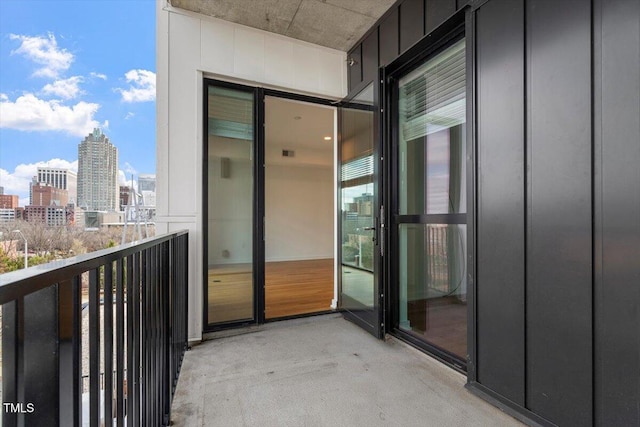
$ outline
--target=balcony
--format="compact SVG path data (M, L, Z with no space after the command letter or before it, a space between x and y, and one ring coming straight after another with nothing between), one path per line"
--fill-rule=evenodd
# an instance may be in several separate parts
M347 321L338 313L279 322L218 333L187 352L187 232L180 232L3 275L0 279L0 302L2 306L2 425L119 426L347 425L352 426L397 425L516 426L519 422L464 390L465 377L396 339L378 340Z
M380 341L346 320L339 313L271 323L241 331L238 335L221 337L204 342L186 353L172 408L172 420L175 426L245 426L249 425L282 426L426 426L521 426L519 422L464 389L465 377L435 360L395 339Z

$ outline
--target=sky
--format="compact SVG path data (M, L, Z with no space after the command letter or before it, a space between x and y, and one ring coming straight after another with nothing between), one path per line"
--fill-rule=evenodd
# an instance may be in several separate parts
M130 180L132 175L155 173L155 0L0 0L0 186L4 186L4 194L19 194L21 207L28 204L29 182L39 166L64 167L77 171L78 144L96 127L100 127L118 149L121 184Z

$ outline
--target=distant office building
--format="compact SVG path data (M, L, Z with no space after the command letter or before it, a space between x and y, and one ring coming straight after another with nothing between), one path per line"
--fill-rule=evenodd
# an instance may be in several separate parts
M4 187L2 186L0 186L0 195L3 195L4 193Z
M39 206L49 206L53 205L58 206L65 206L70 202L67 190L52 186L51 184L45 184L43 181L35 184L32 183L31 190L31 201L30 205Z
M77 174L70 170L61 168L43 167L38 167L37 174L34 178L33 182L48 184L56 188L66 190L68 197L68 202L71 203L76 204L77 200ZM37 204L32 200L30 200L30 204Z
M138 192L148 191L155 192L156 190L156 176L152 174L142 174L138 176Z
M125 206L129 205L130 195L130 191L131 187L129 186L120 186L119 191L119 202L120 210L123 211L125 210Z
M0 208L0 223L2 223L11 222L16 220L16 209L4 208Z
M101 131L98 127L78 145L77 205L81 208L86 210L113 211L117 209L119 200L118 183L118 150Z
M23 207L19 207L15 208L15 219L18 220L24 220L25 218L25 208Z
M47 206L31 205L25 207L24 214L24 219L29 222L43 222L50 226L61 226L73 224L74 220L74 205L70 204L65 206L61 206L51 205Z
M0 194L0 208L3 209L14 209L18 207L19 199L17 195L8 195Z

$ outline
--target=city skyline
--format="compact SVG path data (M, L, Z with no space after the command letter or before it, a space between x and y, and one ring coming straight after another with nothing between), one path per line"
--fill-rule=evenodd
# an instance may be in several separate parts
M29 204L29 186L39 167L63 168L78 173L77 147L84 137L100 126L119 150L118 181L122 184L130 181L132 175L155 174L155 4L154 0L94 2L67 1L53 2L29 0L23 1L8 0L0 2L0 61L3 65L0 71L0 185L4 187L4 194L18 194L21 207ZM109 30L117 24L117 31Z

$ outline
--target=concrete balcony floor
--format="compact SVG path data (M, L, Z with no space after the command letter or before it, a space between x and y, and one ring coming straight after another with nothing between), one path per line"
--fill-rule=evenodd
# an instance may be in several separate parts
M465 377L426 355L394 339L379 341L337 314L271 323L245 334L206 341L186 353L174 400L172 418L175 426L462 426L518 426L522 424L464 389Z

